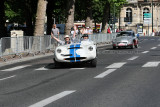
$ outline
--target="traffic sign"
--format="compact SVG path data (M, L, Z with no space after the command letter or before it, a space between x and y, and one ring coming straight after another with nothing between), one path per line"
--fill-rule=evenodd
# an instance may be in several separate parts
M150 13L144 13L144 24L151 24L151 20L152 14Z

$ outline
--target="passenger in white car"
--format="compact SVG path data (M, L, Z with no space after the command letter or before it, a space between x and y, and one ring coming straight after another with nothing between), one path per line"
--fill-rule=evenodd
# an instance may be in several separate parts
M64 37L64 41L57 38L53 35L51 36L58 42L59 42L60 45L65 45L73 43L73 42L75 39L76 32L74 32L72 38L68 35L65 35Z

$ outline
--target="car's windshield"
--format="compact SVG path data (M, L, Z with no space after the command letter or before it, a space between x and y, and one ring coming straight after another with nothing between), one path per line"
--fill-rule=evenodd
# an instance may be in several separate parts
M117 34L117 37L124 36L132 36L131 33L132 32L121 32Z

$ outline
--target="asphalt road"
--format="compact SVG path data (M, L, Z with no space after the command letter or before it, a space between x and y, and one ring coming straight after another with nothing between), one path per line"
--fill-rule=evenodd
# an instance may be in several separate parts
M141 37L140 39L139 48L131 49L119 49L113 50L111 46L109 46L98 48L98 63L96 68L92 68L86 64L70 66L58 68L54 68L54 63L51 56L47 57L4 66L0 68L0 107L61 107L159 107L160 105L160 52L160 37Z

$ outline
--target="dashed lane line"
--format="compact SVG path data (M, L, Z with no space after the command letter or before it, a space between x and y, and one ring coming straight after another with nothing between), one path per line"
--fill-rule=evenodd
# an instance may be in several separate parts
M134 60L138 58L140 56L134 56L128 59L129 60Z
M47 70L49 69L42 67L34 70L41 70L39 71Z
M160 61L155 61L153 62L148 62L141 67L157 67L160 63Z
M126 65L126 62L121 62L117 63L114 63L110 65L107 67L105 68L116 68L114 69L122 67L125 63Z
M141 52L144 53L148 53L150 51L143 51L145 52Z
M70 70L82 70L86 68L84 68L70 68Z
M53 102L66 96L76 91L77 90L73 90L69 91L65 91L58 94L50 97L41 101L29 106L30 107L43 107Z
M158 47L153 47L151 48L152 50L157 48Z
M12 71L24 68L32 65L25 65L23 66L18 66L11 68L3 70L0 71Z
M0 81L2 81L8 79L13 78L17 75L12 75L14 76L10 76L5 78L0 79Z
M100 74L93 78L103 78L116 70L117 69L108 69L108 70Z

